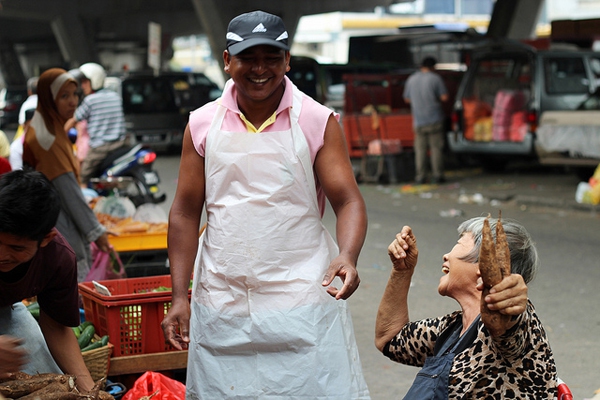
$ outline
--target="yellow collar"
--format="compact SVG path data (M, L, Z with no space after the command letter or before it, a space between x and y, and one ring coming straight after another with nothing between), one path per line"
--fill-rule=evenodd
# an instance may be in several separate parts
M276 112L274 112L271 117L270 117L257 129L251 122L247 120L243 113L240 113L240 117L244 123L246 127L248 133L259 133L275 122L276 118Z

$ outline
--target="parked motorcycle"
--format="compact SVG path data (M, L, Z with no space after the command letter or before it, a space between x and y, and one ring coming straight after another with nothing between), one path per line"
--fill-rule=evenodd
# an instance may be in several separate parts
M157 153L141 144L131 147L126 146L113 151L100 165L97 170L97 177L90 179L90 185L99 194L105 196L112 194L129 198L137 206L147 203L160 203L166 201L166 194L161 191L158 186L160 179L158 174L152 167Z

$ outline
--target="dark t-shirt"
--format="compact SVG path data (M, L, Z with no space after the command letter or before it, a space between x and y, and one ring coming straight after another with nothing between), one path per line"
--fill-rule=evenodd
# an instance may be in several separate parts
M66 326L76 326L80 324L78 300L77 264L76 255L63 236L58 233L53 240L44 247L40 247L32 260L7 273L0 272L0 307L9 306L24 299L36 296L41 309L54 320ZM18 276L19 272L22 276Z

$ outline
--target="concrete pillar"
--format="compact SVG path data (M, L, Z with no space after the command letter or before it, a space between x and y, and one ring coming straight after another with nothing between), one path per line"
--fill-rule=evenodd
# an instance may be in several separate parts
M27 78L24 74L19 61L18 55L14 48L13 43L5 37L0 37L0 72L6 85L26 85Z
M543 0L497 0L494 5L487 33L486 35L492 37L513 39L517 40L522 39L528 39L534 36L536 27L543 4Z
M227 28L229 20L221 14L218 0L192 0L193 5L207 37L213 58L218 61L225 79L226 81L229 77L223 70L224 66L223 55L223 51L225 48Z
M93 42L84 28L82 23L75 12L66 10L61 14L51 20L50 25L63 57L70 68L75 68L86 62L99 62L97 53Z

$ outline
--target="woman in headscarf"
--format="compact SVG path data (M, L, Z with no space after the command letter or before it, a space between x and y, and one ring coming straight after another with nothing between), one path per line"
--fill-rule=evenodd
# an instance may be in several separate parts
M23 162L43 173L57 189L61 198L61 211L56 227L67 240L76 253L78 268L78 281L82 282L89 271L92 262L89 244L94 241L100 250L107 252L109 248L107 230L99 222L83 196L79 183L79 165L75 157L72 144L64 128L65 122L72 117L78 104L77 81L63 69L53 68L46 71L40 76L37 89L38 97L38 105L25 136L23 154Z

